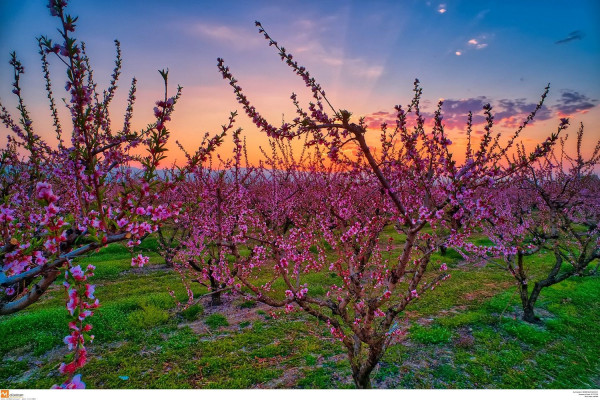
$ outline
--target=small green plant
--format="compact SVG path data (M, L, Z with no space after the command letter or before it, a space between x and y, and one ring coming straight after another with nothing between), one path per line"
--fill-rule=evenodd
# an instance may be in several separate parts
M206 325L208 325L211 329L215 330L221 327L224 327L229 326L229 323L224 315L218 313L214 313L207 317L205 321Z
M254 308L256 305L256 301L250 300L246 300L248 301L245 301L238 306L241 308Z
M305 361L307 366L315 366L318 358L311 354L305 356Z
M153 305L142 304L140 310L133 311L128 317L128 321L130 326L135 328L144 329L152 328L166 323L169 318L168 312L157 307Z
M195 304L182 311L178 314L188 321L193 321L197 319L199 315L201 315L204 311L204 307L200 304Z

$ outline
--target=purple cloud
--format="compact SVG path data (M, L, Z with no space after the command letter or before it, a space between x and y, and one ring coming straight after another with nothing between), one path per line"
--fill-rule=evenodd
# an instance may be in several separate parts
M598 100L589 98L585 95L573 90L564 89L566 90L562 90L561 98L556 105L555 108L559 113L566 115L570 115L579 112L585 111L590 109L594 107L598 104Z
M481 96L463 99L445 99L442 107L443 123L447 129L460 129L466 127L468 113L473 112L473 125L479 125L485 123L485 118L482 111L484 105L488 103L492 105L495 125L510 128L518 127L537 106L537 102L533 102L523 98L515 99L505 99L493 100L485 96ZM536 114L535 121L542 121L586 111L598 105L598 100L590 98L574 90L562 90L560 99L553 105L543 105ZM390 126L394 126L396 116L394 112L378 111L365 116L365 121L370 129L379 129L382 123L386 123ZM433 111L421 111L427 122L433 122ZM409 126L413 123L409 116Z

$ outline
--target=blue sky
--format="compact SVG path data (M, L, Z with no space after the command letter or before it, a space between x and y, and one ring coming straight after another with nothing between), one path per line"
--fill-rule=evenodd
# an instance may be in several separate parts
M538 99L547 83L551 83L551 93L534 137L538 140L563 114L585 123L588 138L597 138L600 125L600 2L596 1L392 1L111 1L94 2L77 0L70 2L68 11L80 18L76 37L85 41L100 84L105 85L110 74L114 52L112 40L118 38L122 44L124 64L120 98L115 106L123 105L129 79L136 75L140 88L136 119L142 127L151 117L151 103L160 96L161 82L156 70L168 66L172 83L184 85L184 95L174 117L174 136L193 147L200 132L217 130L230 110L239 109L227 84L221 79L216 67L216 57L223 57L251 98L264 113L277 121L292 111L287 100L292 91L303 92L301 85L257 32L253 21L260 20L269 33L315 75L329 95L335 106L377 119L378 113L392 112L393 105L409 101L414 78L419 78L424 88L424 97L434 105L440 97L446 99L448 121L456 121L457 129L469 109L478 112L482 103L490 101L505 118L522 116ZM7 63L10 51L15 50L26 66L25 95L43 124L47 117L35 37L44 34L56 37L56 22L49 14L44 1L0 0L0 53L5 61L0 68L0 99L7 105L15 104L10 95L11 72ZM264 140L241 116L240 121L251 140L263 144ZM56 75L57 88L63 85L64 77ZM506 119L506 128L514 123Z

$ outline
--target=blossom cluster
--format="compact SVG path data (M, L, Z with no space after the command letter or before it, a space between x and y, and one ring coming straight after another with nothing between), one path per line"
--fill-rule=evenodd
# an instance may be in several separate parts
M62 363L59 368L60 373L67 375L67 379L63 384L52 387L65 389L70 388L85 388L85 384L81 380L81 376L74 373L86 364L87 360L87 355L86 342L93 342L94 336L89 333L92 329L92 325L86 322L86 319L93 316L94 310L100 306L100 302L95 296L95 285L90 284L88 280L94 275L95 266L89 265L84 269L79 265L69 267L65 272L65 280L63 284L67 294L68 300L65 307L73 318L68 324L71 333L65 337L63 341L67 346L68 350L72 351L67 357L67 361Z
M170 202L161 202L159 193L169 190L171 184L161 179L157 171L162 162L170 134L166 127L181 92L180 87L174 96L167 96L168 71L160 71L166 88L164 98L156 103L155 122L136 133L130 128L137 82L132 80L122 131L112 127L110 111L122 65L119 41L115 41L117 51L114 68L106 90L99 92L84 44L74 37L77 19L66 12L66 0L49 0L48 5L50 12L59 22L59 38L56 42L45 36L38 38L43 73L58 147L50 147L35 131L33 122L26 105L21 83L26 70L13 52L9 63L14 70L13 93L17 98L17 119L0 103L0 121L9 131L7 144L0 152L0 188L3 194L0 204L0 316L22 310L39 300L65 271L66 309L73 319L68 326L70 333L64 340L72 353L59 369L69 377L61 387L72 388L84 385L76 372L85 364L87 357L86 345L91 341L89 318L100 304L94 294L95 287L87 279L93 275L93 265L86 268L74 264L78 258L110 244L120 242L134 247L166 221L177 220L181 205ZM66 67L65 102L70 118L69 139L63 135L67 131L60 120L50 72L50 61L53 57ZM132 263L142 266L148 261L147 255L132 258ZM141 151L130 152L141 144L146 148ZM131 168L142 164L141 171Z

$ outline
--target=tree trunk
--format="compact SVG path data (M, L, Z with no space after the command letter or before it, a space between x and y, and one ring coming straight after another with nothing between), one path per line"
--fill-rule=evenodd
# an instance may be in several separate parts
M537 300L541 291L546 285L540 282L536 282L527 302L524 306L524 311L523 320L528 321L526 322L536 323L540 321L539 317L535 316L534 311L534 307Z
M517 255L517 266L515 278L517 278L523 312L522 319L527 322L534 323L538 322L540 320L535 315L534 310L534 306L541 289L537 283L535 284L534 289L530 296L528 288L528 278L525 272L523 264L524 260L524 255L522 251L519 251Z
M535 315L534 310L534 306L535 302L527 302L523 307L523 315L522 319L527 322L532 323L537 323L541 320L536 316Z
M527 322L534 323L539 321L539 318L536 317L534 311L534 307L541 288L538 289L537 293L534 297L532 292L531 296L528 292L528 286L525 280L518 282L521 301L523 311L523 315L522 319ZM534 288L534 290L539 287L537 284Z
M440 250L440 254L443 256L446 256L447 254L447 247L442 245L439 250Z
M211 295L211 306L217 306L222 304L220 286L218 282L216 281L212 275L212 271L210 271L209 277L211 290L212 294Z
M367 354L364 354L362 343L358 337L354 337L354 348L348 349L348 353L352 370L353 381L358 389L368 389L372 388L371 384L370 375L378 363L384 352L383 345L383 341L367 344Z
M370 372L365 374L353 369L352 376L357 389L370 389L372 388L370 380Z
M540 323L540 318L534 315L534 307L542 289L553 285L562 281L573 275L574 272L563 273L561 276L557 276L560 271L563 259L558 250L555 250L555 264L553 268L546 278L540 281L535 282L534 286L530 294L528 292L527 278L524 272L523 265L523 254L519 251L518 258L518 271L520 280L519 285L523 310L523 320L532 323Z

